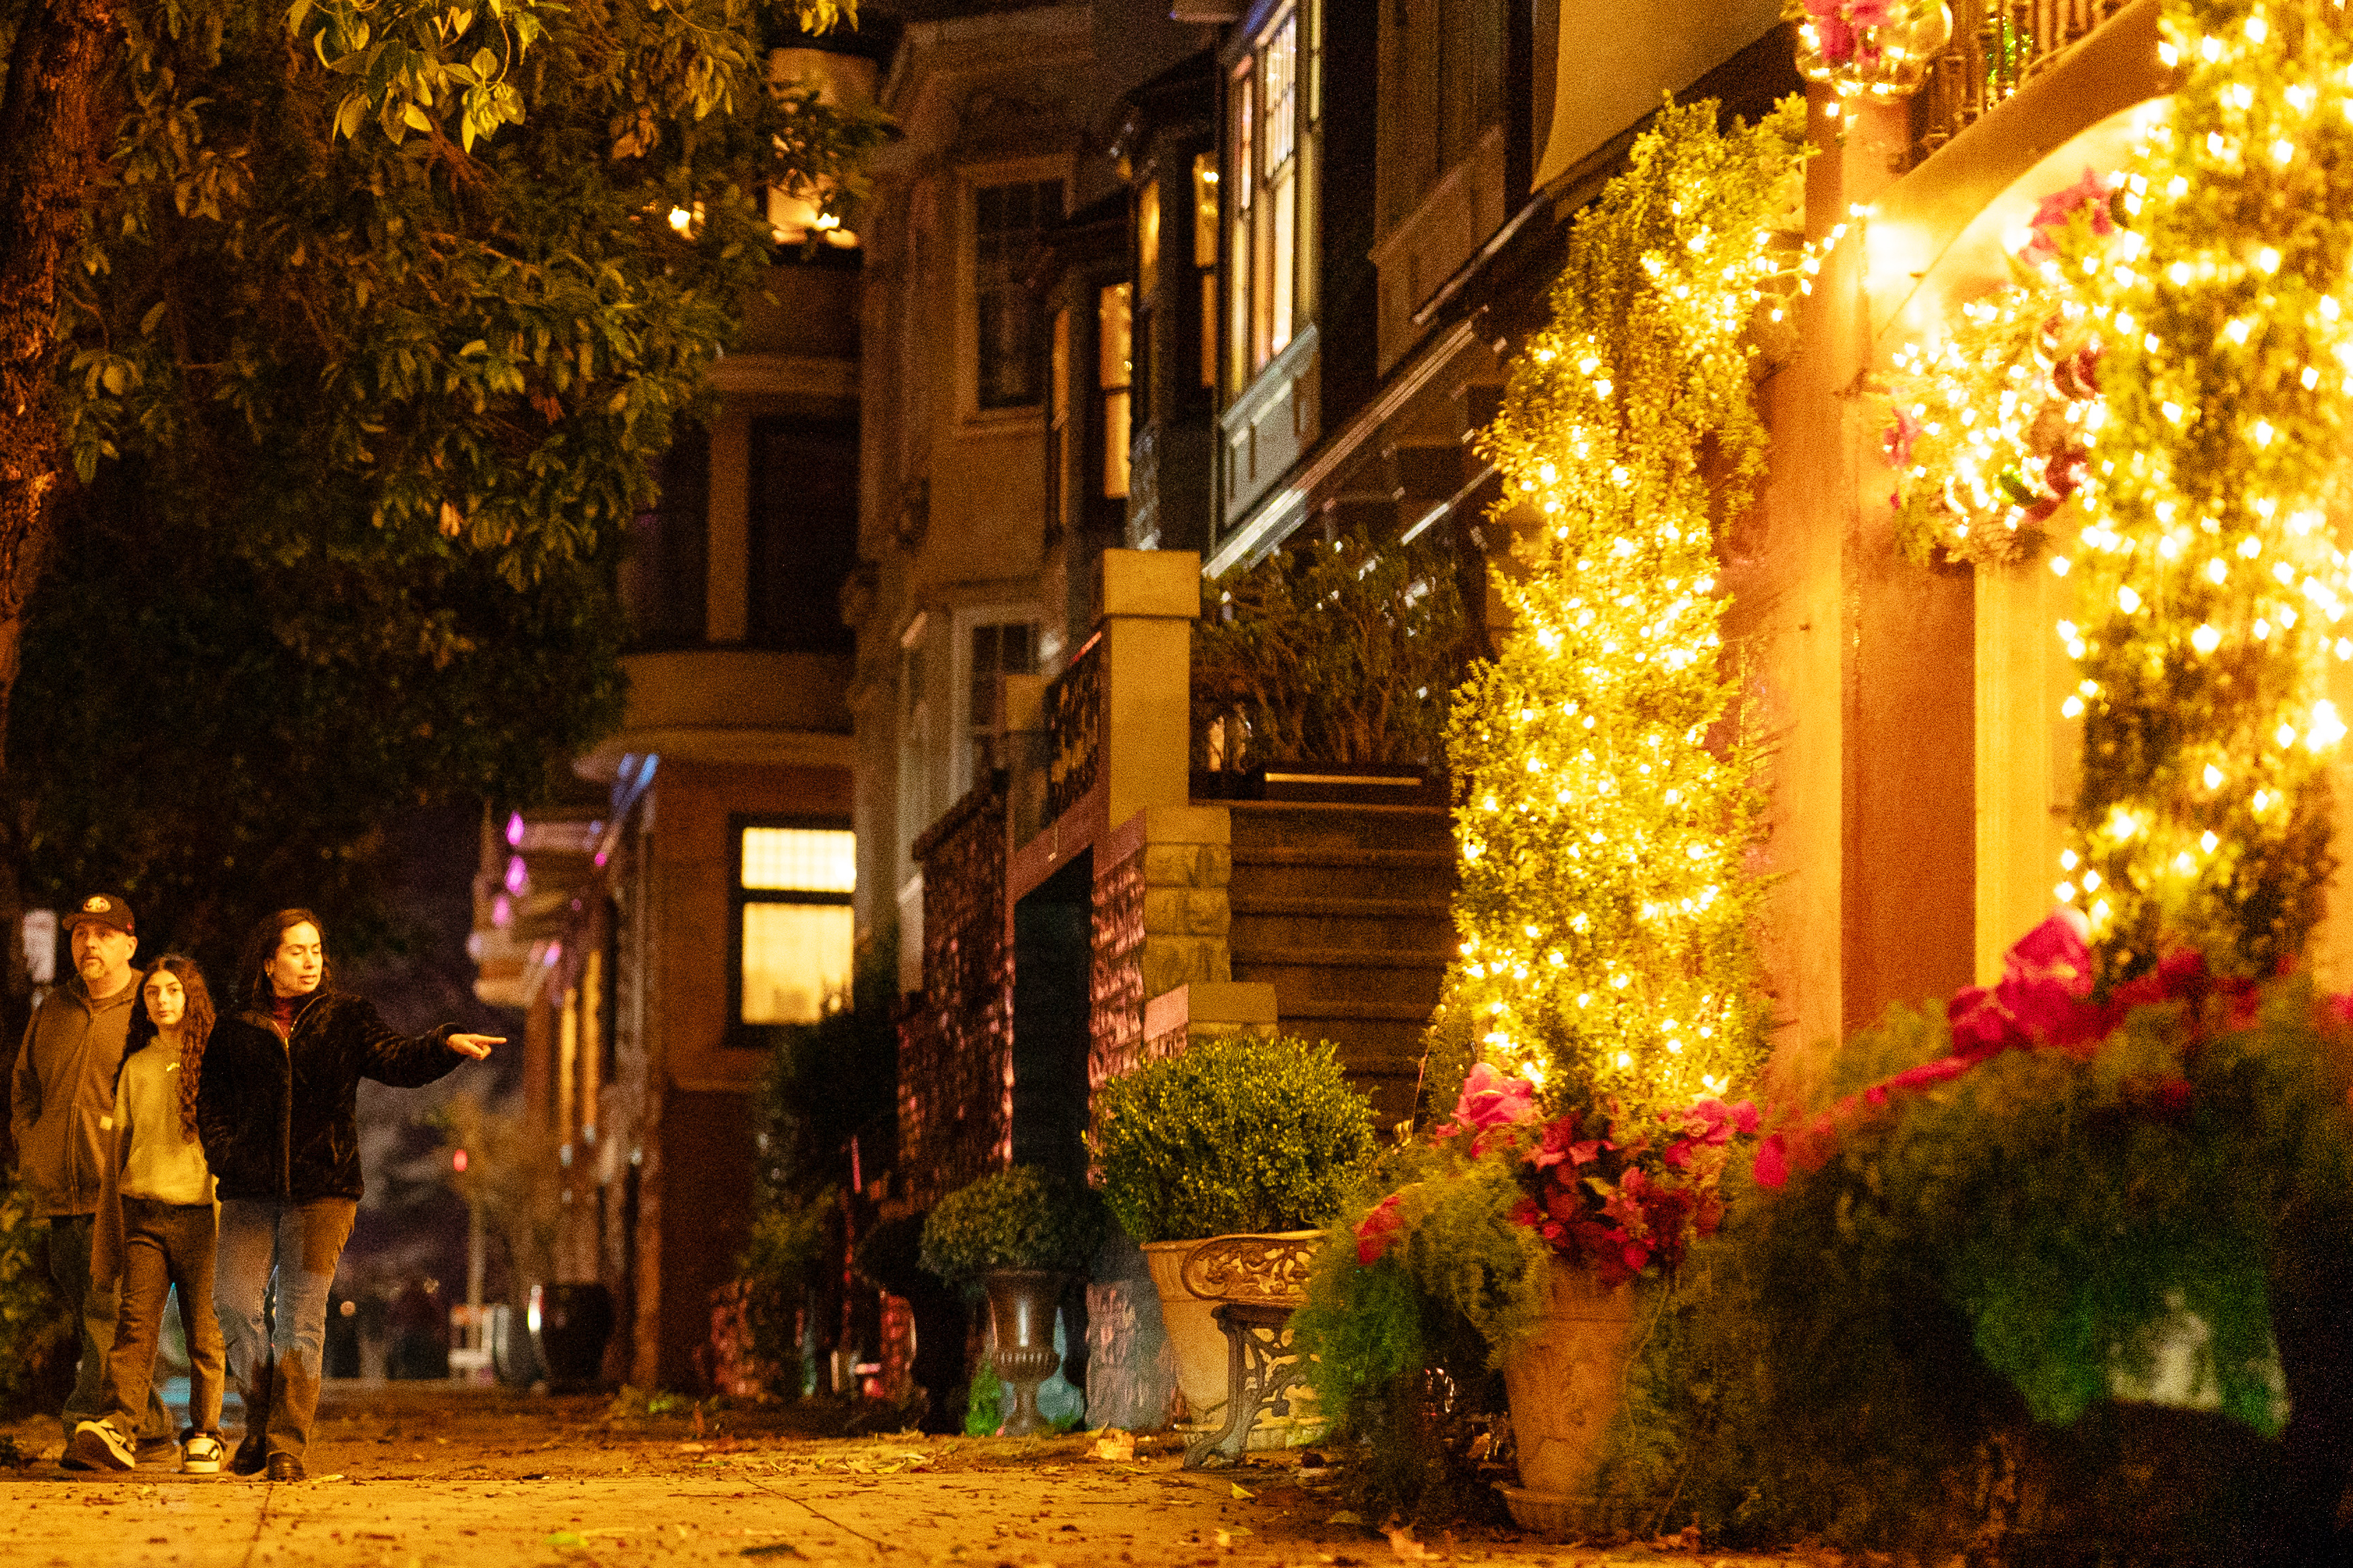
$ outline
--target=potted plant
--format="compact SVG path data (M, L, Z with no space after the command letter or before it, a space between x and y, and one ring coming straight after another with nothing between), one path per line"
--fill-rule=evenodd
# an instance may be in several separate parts
M1303 1281L1303 1264L1324 1223L1337 1213L1375 1152L1374 1114L1369 1101L1347 1086L1333 1047L1292 1037L1236 1037L1197 1042L1183 1055L1155 1062L1103 1086L1095 1097L1097 1129L1091 1141L1110 1211L1144 1251L1159 1297L1187 1408L1198 1419L1227 1397L1227 1348L1212 1312L1229 1291L1247 1289L1261 1300ZM1234 1243L1213 1250L1202 1245L1212 1238ZM1261 1447L1281 1442L1274 1434L1260 1434ZM1188 1258L1204 1264L1187 1275Z
M1718 1184L1737 1140L1757 1128L1755 1106L1704 1095L1687 1106L1642 1115L1613 1100L1571 1103L1555 1115L1542 1110L1534 1084L1480 1063L1468 1073L1451 1118L1392 1156L1349 1225L1335 1230L1314 1264L1308 1305L1299 1318L1325 1407L1342 1417L1444 1359L1439 1346L1465 1329L1504 1378L1523 1485L1505 1496L1523 1526L1556 1531L1575 1522L1620 1402L1638 1307L1636 1283L1671 1276L1694 1240L1714 1234L1725 1214Z
M1008 1436L1030 1435L1044 1425L1037 1405L1037 1387L1060 1365L1052 1337L1058 1305L1067 1276L1086 1270L1103 1237L1102 1207L1092 1193L1037 1166L1016 1166L981 1178L942 1199L924 1222L919 1246L921 1265L944 1280L985 1290L996 1335L992 1363L999 1378L1015 1391L1015 1404L1002 1431Z

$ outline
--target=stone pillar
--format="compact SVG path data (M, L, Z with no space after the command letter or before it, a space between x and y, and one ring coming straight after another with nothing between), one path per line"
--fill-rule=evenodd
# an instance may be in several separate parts
M1877 1018L1890 1003L1940 995L1970 983L1975 966L1975 602L1968 569L1915 565L1896 552L1877 408L1863 388L1884 351L1880 331L1913 279L1896 266L1873 268L1869 222L1853 219L1904 174L1910 146L1907 106L1841 105L1817 86L1809 105L1815 155L1807 171L1807 229L1818 240L1841 222L1851 228L1799 307L1800 351L1767 380L1763 395L1775 449L1761 507L1730 531L1724 579L1735 600L1726 639L1757 650L1746 674L1750 723L1771 748L1769 871L1778 874L1764 923L1775 996L1777 1071L1806 1074L1818 1048Z
M1189 798L1190 716L1189 637L1191 622L1199 615L1199 559L1193 552L1109 550L1103 553L1103 701L1101 740L1106 823L1115 829L1149 806L1186 806Z

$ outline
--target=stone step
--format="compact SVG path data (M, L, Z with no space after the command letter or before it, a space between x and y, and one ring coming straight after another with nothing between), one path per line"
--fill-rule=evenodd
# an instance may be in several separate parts
M1356 968L1442 971L1451 959L1450 948L1414 948L1235 946L1231 960L1237 967L1245 963L1261 970L1290 969Z
M1229 934L1229 951L1241 953L1300 948L1350 949L1373 953L1389 951L1425 952L1454 937L1451 917L1444 905L1409 900L1244 900L1237 899ZM1268 903L1293 906L1270 909Z
M1450 815L1436 807L1239 802L1230 805L1232 846L1237 858L1260 848L1410 849L1453 853Z
M1236 894L1255 897L1293 897L1324 895L1361 898L1406 897L1448 897L1454 884L1451 852L1435 850L1324 847L1297 848L1254 846L1235 849L1232 858L1231 885Z

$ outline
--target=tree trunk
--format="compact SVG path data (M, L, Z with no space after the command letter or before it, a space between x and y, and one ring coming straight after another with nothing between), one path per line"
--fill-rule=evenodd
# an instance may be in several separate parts
M0 101L0 753L5 752L9 699L18 672L24 613L47 544L54 496L63 476L54 395L58 347L53 333L59 284L78 242L85 196L102 163L99 108L117 37L113 0L37 0L23 13ZM0 960L7 982L0 994L0 1023L20 1019L27 984L20 931L22 816L13 782L0 763Z

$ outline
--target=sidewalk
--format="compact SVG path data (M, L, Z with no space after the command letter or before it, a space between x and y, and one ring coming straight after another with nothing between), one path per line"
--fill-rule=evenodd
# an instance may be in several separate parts
M1735 1555L1696 1551L1559 1545L1481 1531L1425 1542L1390 1539L1337 1515L1344 1507L1287 1461L1228 1472L1183 1472L1173 1453L1145 1450L1134 1464L1092 1460L1086 1439L812 1438L784 1435L765 1412L726 1412L697 1436L687 1415L616 1416L605 1397L556 1398L443 1384L329 1384L304 1485L148 1470L95 1478L58 1469L56 1424L36 1419L5 1429L44 1460L0 1476L0 1568L111 1568L114 1564L180 1563L191 1568L491 1567L512 1563L603 1565L775 1561L865 1568L881 1559L974 1568L1379 1568L1414 1559L1560 1568L1644 1563L1741 1568L1835 1563L1834 1555Z

